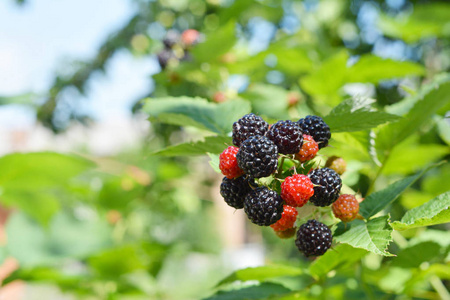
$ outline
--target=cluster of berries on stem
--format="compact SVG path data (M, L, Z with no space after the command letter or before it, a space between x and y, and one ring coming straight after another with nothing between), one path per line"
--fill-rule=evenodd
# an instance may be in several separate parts
M345 169L337 158L333 157L333 161L327 162L327 167L319 168L315 158L318 151L328 145L331 135L330 127L319 116L308 116L297 121L281 120L271 125L259 116L252 113L244 116L232 125L232 139L234 146L227 147L221 154L219 167L224 176L220 189L221 194L228 205L236 209L243 209L251 222L260 226L270 226L281 239L296 236L295 245L306 257L323 255L332 245L332 232L328 226L317 220L316 213L324 212L321 207L331 206L335 217L349 223L358 216L359 203L353 195L340 195L342 184L340 176ZM305 205L315 206L310 220L305 217L299 218L299 213Z
M157 54L157 58L160 65L163 70L169 65L178 63L180 61L189 61L191 58L189 51L195 44L199 43L201 39L201 34L197 30L193 29L187 29L180 34L177 30L169 30L166 35L162 42L163 42L164 48Z

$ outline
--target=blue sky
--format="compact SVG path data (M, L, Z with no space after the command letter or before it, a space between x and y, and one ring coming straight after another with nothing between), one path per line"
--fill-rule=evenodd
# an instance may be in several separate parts
M99 46L106 37L127 22L135 10L130 1L118 0L29 0L27 4L21 7L14 4L12 0L1 0L0 5L0 96L15 95L30 92L43 93L52 83L54 71L61 68L68 62L74 60L85 60L94 56ZM138 59L123 51L114 56L108 65L106 75L98 75L90 82L86 101L81 101L84 110L95 112L95 118L102 119L129 115L128 108L131 103L149 89L152 84L150 78L144 75L157 72L158 68L153 59L145 58ZM21 107L10 106L0 108L0 126L19 127L29 125L34 121L32 112Z

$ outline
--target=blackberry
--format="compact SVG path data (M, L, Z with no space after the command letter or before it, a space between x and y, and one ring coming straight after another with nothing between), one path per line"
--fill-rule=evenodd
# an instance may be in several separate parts
M176 57L172 50L163 49L157 56L158 61L162 69L165 69L170 62L171 60L175 60L176 58Z
M264 136L267 131L269 126L267 122L266 122L260 117L252 113L245 115L240 119L236 122L233 123L232 136L234 145L240 147L241 143L247 139L251 137L256 135L260 135Z
M310 200L315 206L327 206L331 204L337 200L342 186L342 182L340 176L333 170L329 168L323 168L321 169L316 169L310 172L308 176L311 180L314 185L314 193Z
M317 143L318 143L319 149L326 147L330 138L331 138L331 134L329 126L324 122L322 118L315 116L308 115L304 118L302 118L297 122L299 125L303 133L312 136Z
M247 174L255 178L267 177L273 173L277 169L278 161L278 151L276 145L266 137L258 135L251 137L243 142L236 155L239 168L243 170Z
M282 216L283 210L283 201L280 196L275 191L271 190L266 187L258 187L246 195L244 202L244 210L251 222L258 225L263 226L268 226L273 224L280 220Z
M244 200L246 196L252 189L249 183L249 179L244 176L241 176L235 179L229 179L226 177L223 178L220 188L220 193L228 205L237 209L244 208Z
M299 152L302 146L303 142L303 134L298 124L298 123L288 120L284 121L279 121L272 125L266 134L267 137L273 141L278 148L278 152L284 154L295 154Z
M163 38L163 43L166 49L170 49L171 48L175 45L179 43L180 39L180 37L179 33L173 30L169 30L166 35L164 39Z
M297 233L297 237L295 243L300 252L302 252L306 257L315 256L320 256L324 254L331 246L332 240L332 234L330 229L326 225L322 223L312 219L313 220L308 220L305 224L301 225Z

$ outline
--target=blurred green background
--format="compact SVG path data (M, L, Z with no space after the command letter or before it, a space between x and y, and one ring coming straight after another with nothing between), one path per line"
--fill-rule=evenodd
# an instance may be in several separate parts
M250 110L269 120L296 119L311 114L324 116L345 99L376 99L372 108L401 116L414 116L410 111L420 98L440 86L439 98L419 115L396 126L358 127L358 118L351 128L336 130L329 147L320 152L323 160L332 155L342 156L349 166L343 178L347 190L364 196L404 177L425 170L424 175L407 189L404 194L384 211L397 221L408 211L449 190L450 166L447 162L426 170L428 166L449 157L450 133L449 116L450 26L450 5L449 1L357 0L258 1L254 0L176 0L88 1L10 0L0 4L0 79L0 114L3 118L0 166L0 195L2 227L0 257L3 262L0 294L11 299L297 299L442 299L448 297L450 236L448 224L394 231L389 251L398 257L382 257L341 245L337 252L349 258L332 267L319 279L301 273L292 278L253 282L228 280L223 291L216 294L218 282L238 268L267 265L306 268L312 263L299 254L292 240L279 240L269 228L260 228L248 222L242 212L228 208L219 195L220 177L208 163L222 151L233 121ZM187 119L168 114L164 103L184 95L187 109L192 106L195 117L206 111L219 120L188 126ZM196 29L195 42L191 45L182 33L189 29ZM286 290L303 291L289 298L274 297ZM163 43L172 35L177 43L169 49ZM225 110L227 103L235 103L232 113Z

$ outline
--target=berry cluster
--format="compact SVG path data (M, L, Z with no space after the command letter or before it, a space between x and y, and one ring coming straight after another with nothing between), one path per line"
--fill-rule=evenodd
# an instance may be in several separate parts
M319 207L331 206L335 216L346 223L357 217L359 206L355 197L350 195L340 195L342 184L340 176L342 169L342 162L332 162L324 168L311 168L318 162L314 159L319 149L327 147L331 134L329 126L319 116L308 116L297 121L282 120L270 125L260 117L252 113L244 116L233 124L232 131L233 146L226 148L220 156L220 169L224 176L220 189L221 194L228 205L236 209L244 208L245 213L252 223L262 226L270 226L281 239L296 236L295 246L306 256L322 256L332 245L332 232L326 225L314 219L298 221L299 209L307 205L316 207L312 213L314 217L322 212ZM295 223L303 224L297 228Z
M174 30L169 30L163 40L164 49L160 51L157 55L158 61L162 69L164 69L170 64L175 64L180 61L185 61L190 60L189 50L192 46L196 44L200 41L201 37L200 33L196 30L192 29L187 29L180 34Z

